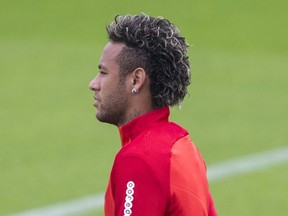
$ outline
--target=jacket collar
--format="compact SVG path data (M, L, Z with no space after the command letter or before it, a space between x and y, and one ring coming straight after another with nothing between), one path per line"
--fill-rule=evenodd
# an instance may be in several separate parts
M120 134L122 146L126 145L127 144L136 137L146 131L153 127L157 124L159 123L168 122L170 111L168 105L167 107L163 107L152 111L138 117L134 119L122 126L118 128Z

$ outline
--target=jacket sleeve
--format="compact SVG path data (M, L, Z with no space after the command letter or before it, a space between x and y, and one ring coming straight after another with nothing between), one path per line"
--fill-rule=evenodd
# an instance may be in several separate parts
M124 157L118 158L116 157L111 174L111 179L112 193L114 201L115 207L115 216L130 216L128 215L139 216L147 215L152 216L160 216L164 215L165 211L165 207L167 202L167 198L169 193L161 181L160 177L157 174L156 170L153 169L145 159L140 156L136 155L130 155Z
M209 211L208 215L211 216L217 216L218 215L215 207L213 199L210 193L209 194Z

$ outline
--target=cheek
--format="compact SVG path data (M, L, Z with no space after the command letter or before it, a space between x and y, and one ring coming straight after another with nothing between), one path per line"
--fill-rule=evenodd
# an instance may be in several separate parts
M120 94L121 96L121 90L118 86L114 86L116 85L112 83L106 83L108 84L104 84L100 92L100 96L102 97L102 101L106 104L109 103L107 104L113 103L113 101L119 97Z
M113 84L106 79L101 79L100 84L100 91L99 93L103 95L105 95L109 94L109 90L110 92L113 87Z

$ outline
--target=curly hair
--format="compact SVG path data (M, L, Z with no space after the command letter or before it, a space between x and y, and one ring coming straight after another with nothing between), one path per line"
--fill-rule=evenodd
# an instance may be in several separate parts
M150 80L150 88L153 108L157 108L169 105L170 106L179 105L184 98L187 92L187 87L190 83L190 68L187 54L187 50L189 46L185 41L185 38L181 36L179 31L176 26L166 19L158 17L153 17L143 13L136 15L117 15L114 21L106 27L108 35L110 41L123 43L126 45L119 55L117 61L120 66L120 75L123 76L141 66L147 73Z

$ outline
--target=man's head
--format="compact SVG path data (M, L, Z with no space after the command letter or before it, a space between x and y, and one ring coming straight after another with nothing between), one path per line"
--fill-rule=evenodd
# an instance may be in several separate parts
M187 87L190 83L190 70L187 52L188 45L185 41L184 37L180 36L179 31L176 27L166 19L152 17L143 13L134 16L133 15L117 16L114 22L107 26L107 31L110 41L122 43L126 45L123 49L118 58L118 62L120 66L120 70L121 76L125 76L127 73L132 72L135 68L140 67L144 69L148 76L150 81L150 87L152 104L153 108L157 108L169 105L170 106L179 105L184 98L187 92Z
M119 126L131 120L139 115L160 107L178 105L183 99L187 92L187 87L190 82L190 71L187 53L188 46L185 42L184 38L180 36L177 28L167 20L162 18L154 18L143 13L133 16L131 15L117 16L113 22L107 26L107 32L110 40L104 49L99 64L99 74L91 81L89 86L91 90L95 91L95 97L96 101L94 105L97 109L96 117L101 121L117 125Z

